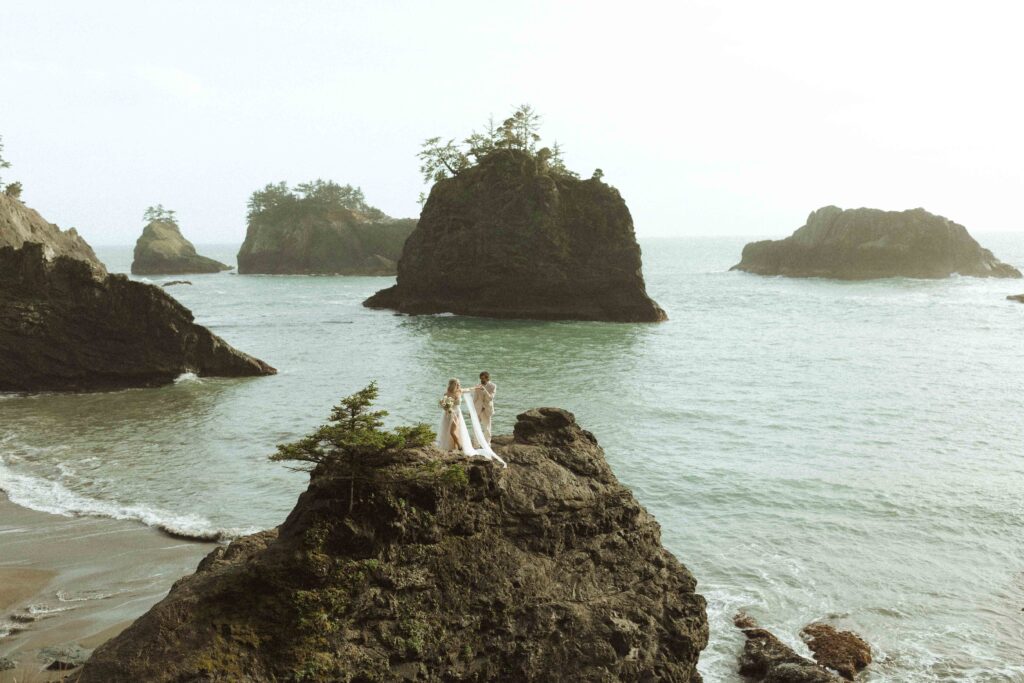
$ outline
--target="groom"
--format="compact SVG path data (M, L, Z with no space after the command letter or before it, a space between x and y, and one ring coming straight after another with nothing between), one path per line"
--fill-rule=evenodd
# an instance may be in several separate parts
M475 408L479 416L481 424L481 429L485 438L489 444L491 440L491 423L494 411L494 397L496 393L496 385L490 381L490 376L488 372L484 371L479 374L480 384L474 387L472 399Z

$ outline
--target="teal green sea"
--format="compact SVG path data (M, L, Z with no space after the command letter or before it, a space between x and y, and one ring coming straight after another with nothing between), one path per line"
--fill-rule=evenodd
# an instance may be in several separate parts
M276 444L300 436L322 422L337 399L376 379L393 422L437 422L437 400L450 376L469 381L486 368L498 386L496 432L509 431L518 412L539 405L565 407L596 435L616 473L661 522L664 544L693 571L708 602L713 637L700 665L707 681L739 681L734 665L742 640L731 624L732 613L743 608L800 650L799 628L822 618L861 633L876 649L867 681L1024 681L1024 306L1005 301L1006 295L1024 292L1024 282L965 278L931 281L897 279L861 283L759 277L730 271L746 239L642 240L648 291L670 314L668 323L648 325L481 320L450 316L409 317L361 308L362 299L392 282L392 278L204 275L168 290L225 340L279 368L274 377L238 380L184 378L165 388L72 395L0 396L0 487L18 505L59 513L121 517L195 533L224 529L236 533L279 524L305 486L305 476L266 460ZM978 235L1001 260L1024 267L1024 233ZM128 271L131 247L96 249L112 271ZM200 251L232 264L237 245L211 245Z

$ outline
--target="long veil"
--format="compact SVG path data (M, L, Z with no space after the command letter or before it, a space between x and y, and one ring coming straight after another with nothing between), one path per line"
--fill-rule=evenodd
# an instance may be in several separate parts
M474 436L476 441L481 446L472 453L466 453L471 454L481 455L490 459L496 460L501 463L503 467L507 467L507 463L493 451L483 433L473 400L471 398L465 402L469 411ZM464 420L460 424L460 439L472 450Z

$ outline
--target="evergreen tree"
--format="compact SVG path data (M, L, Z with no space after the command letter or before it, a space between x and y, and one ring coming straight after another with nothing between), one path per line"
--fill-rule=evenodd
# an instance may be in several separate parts
M329 467L353 461L358 465L360 461L389 451L424 446L432 442L435 435L426 424L399 427L393 430L383 430L383 419L388 413L383 410L371 411L371 407L378 395L377 382L372 382L364 388L344 399L332 409L329 424L321 426L308 436L291 443L278 445L276 453L269 457L274 461L290 461L302 463L298 468L308 470L318 465Z
M2 140L2 136L0 136L0 169L10 168L11 164L3 158L3 150L4 148Z
M162 222L177 225L176 216L176 211L165 209L162 204L157 204L159 205L147 207L144 213L143 219L146 224L154 222Z

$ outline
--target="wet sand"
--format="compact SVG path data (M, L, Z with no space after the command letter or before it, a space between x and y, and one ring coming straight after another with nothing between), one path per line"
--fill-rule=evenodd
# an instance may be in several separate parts
M76 645L90 650L119 633L165 595L175 580L194 571L197 564L216 544L178 540L134 522L89 517L71 518L33 511L13 504L0 492L0 656L15 660L18 668L0 673L0 683L57 680L67 672L41 672L52 661L40 652L46 647Z

